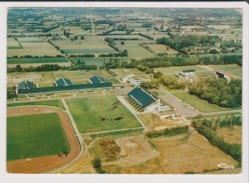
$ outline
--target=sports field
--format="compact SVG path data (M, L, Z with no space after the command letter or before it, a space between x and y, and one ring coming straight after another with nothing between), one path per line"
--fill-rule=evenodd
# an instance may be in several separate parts
M69 62L66 58L62 57L60 58L8 58L7 60L7 64L17 64L32 63L52 63L65 62Z
M107 97L99 96L100 97L95 97L80 99L70 99L66 100L67 104L80 132L82 133L93 132L97 132L111 130L123 129L128 128L141 127L140 123L136 119L115 97L116 96L111 96Z
M56 154L65 152L69 152L70 148L64 131L61 124L59 117L57 113L49 113L47 114L41 114L21 116L9 117L7 119L7 160L15 160L20 159L37 157Z
M178 93L171 93L174 95L178 98L182 100L186 103L191 105L194 108L199 110L199 111L208 113L209 112L216 112L228 110L231 110L231 108L225 109L227 108L222 108L216 105L209 103L205 100L203 100L194 95L192 95L186 92L182 92Z

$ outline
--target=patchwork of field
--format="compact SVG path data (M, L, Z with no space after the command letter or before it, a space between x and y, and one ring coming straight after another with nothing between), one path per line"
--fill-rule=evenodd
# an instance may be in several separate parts
M103 39L97 36L86 36L85 35L84 40L78 40L72 41L68 39L69 40L57 41L53 41L54 44L60 47L60 49L64 51L67 54L77 54L75 55L84 54L92 54L97 53L95 54L108 53L117 53L114 49L108 46L108 42L107 44Z
M23 48L21 46L14 38L10 37L11 38L7 38L7 48L10 49L18 49Z
M99 97L79 99L70 99L66 100L67 104L80 132L81 133L98 132L110 130L124 129L127 128L141 127L141 125L136 119L115 97L116 96L111 96L107 97L99 96Z
M118 47L122 50L127 50L128 52L128 57L131 58L135 58L137 59L154 57L156 55L151 52L147 50L141 46L140 47L139 43L143 43L145 41L124 41L124 45L121 45L121 41L114 41L117 43L117 47Z
M158 44L148 44L149 48L155 53L157 54L162 53L167 53L167 55L175 55L179 52L175 50L166 45Z
M27 64L36 63L54 63L69 62L66 58L62 57L57 58L57 57L53 58L7 58L7 64L24 64L29 63Z
M81 27L71 26L61 26L55 29L51 29L53 30L49 31L49 33L54 34L63 34L64 29L71 33L72 34L81 35L83 33L83 29Z
M59 117L57 113L50 113L48 114L41 114L20 116L10 117L7 118L7 160L14 160L28 158L38 157L42 156L58 154L59 153L68 152L70 148L66 138L66 136L61 125Z
M233 64L229 65L209 65L209 67L215 70L225 71L226 72L230 74L234 74L233 75L241 78L242 76L242 67L241 67L236 64Z
M237 162L217 148L211 145L204 137L194 131L191 135L182 135L171 137L163 137L152 139L150 138L147 143L146 139L142 140L141 137L137 136L126 138L117 139L116 142L122 142L122 144L118 143L125 156L116 161L105 163L103 165L103 169L108 171L108 173L115 174L174 174L197 173L202 173L206 171L210 171L219 169L217 165L224 162L230 165L236 166ZM145 148L145 145L149 143L153 149ZM154 158L150 154L155 154Z
M18 38L18 40L22 46L22 48L20 49L8 49L7 52L7 57L20 56L30 55L33 56L43 56L47 55L48 56L52 56L61 55L59 51L57 50L51 45L44 40L40 38L34 37L24 37L22 38Z

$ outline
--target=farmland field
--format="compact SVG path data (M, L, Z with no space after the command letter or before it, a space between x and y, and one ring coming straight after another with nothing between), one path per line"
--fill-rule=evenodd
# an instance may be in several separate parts
M118 47L122 50L127 50L128 52L128 57L131 58L148 58L153 57L156 55L151 52L147 50L138 44L143 42L145 41L124 41L124 45L121 45L121 41L114 41L117 43L117 47ZM146 40L146 42L150 42L148 41Z
M60 58L8 58L7 60L7 64L18 64L33 63L52 63L65 62L69 62L66 58L62 57Z
M108 171L109 173L124 174L173 174L196 173L202 173L208 170L217 170L217 165L222 162L225 162L230 165L236 166L238 163L233 159L217 148L212 146L204 137L195 132L190 135L180 135L172 137L163 137L152 139L142 139L138 136L134 136L129 138L122 138L114 140L117 142L123 142L119 144L123 152L124 152L123 157L116 161L105 163L103 163L103 169ZM149 142L152 148L151 150L144 145ZM141 147L140 149L137 147Z
M201 99L194 95L192 95L186 92L183 92L179 93L173 93L176 97L182 100L188 104L190 104L193 108L197 109L202 112L216 112L228 110L232 110L230 109L222 108L216 105L208 103L208 101L204 100Z
M70 99L66 100L67 104L80 132L82 133L93 132L97 132L109 130L112 130L128 128L141 127L140 123L136 119L113 95L109 97L99 97L79 99Z
M21 45L13 38L7 38L7 48L10 49L20 49L21 47Z
M148 44L149 48L151 48L153 52L157 54L162 53L167 53L169 55L175 55L179 52L173 49L168 46L160 44Z
M85 58L79 57L74 57L70 59L75 63L79 60L82 62L85 62L85 65L91 65L102 66L103 64L103 62L111 60L110 59L110 57L97 57L99 58L90 57L86 58L85 56Z
M216 130L217 136L218 136L224 139L225 142L232 144L242 144L242 127L240 126L235 126L231 127L227 127L219 128Z
M7 104L7 107L15 107L19 106L34 105L41 105L50 106L57 107L63 109L65 109L63 104L61 100L50 100L48 101L37 101L33 102L17 103L11 103Z
M76 40L72 41L68 39L67 40L59 41L53 41L54 44L60 47L60 49L64 51L67 54L85 54L89 53L90 54L94 53L98 54L103 53L116 53L116 51L112 48L107 45L109 44L105 42L101 37L95 36L86 36L85 35L84 40Z
M7 117L7 160L15 160L20 159L37 157L56 154L61 153L64 151L69 151L69 145L67 141L66 136L62 127L60 121L58 114L54 113L47 114L41 114L21 116L11 117Z
M224 71L230 74L230 73L238 77L242 77L242 67L239 66L235 64L231 64L233 65L210 65L208 66L215 70L219 70Z

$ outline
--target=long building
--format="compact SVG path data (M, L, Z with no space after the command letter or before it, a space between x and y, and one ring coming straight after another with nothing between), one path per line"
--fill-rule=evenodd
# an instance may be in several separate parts
M111 89L113 88L112 83L99 83L97 84L84 84L65 86L50 87L40 88L22 89L18 89L17 93L18 97L32 96L41 95L52 94L64 92L69 91L90 91L102 89Z

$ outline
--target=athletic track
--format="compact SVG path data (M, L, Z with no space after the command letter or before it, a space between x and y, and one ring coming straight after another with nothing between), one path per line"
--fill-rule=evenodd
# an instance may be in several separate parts
M69 119L66 113L66 112L56 108L43 106L21 106L23 107L9 108L7 110L7 116L20 116L34 114L40 114L56 112L59 116L61 120L62 125L66 134L70 147L70 153L65 157L59 157L58 155L54 155L35 158L29 159L25 159L12 161L8 161L7 164L7 169L8 173L46 173L61 167L69 163L75 158L76 158L80 151L80 147L77 140Z

